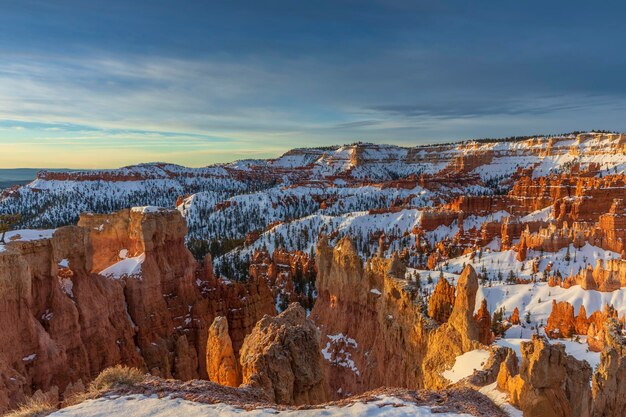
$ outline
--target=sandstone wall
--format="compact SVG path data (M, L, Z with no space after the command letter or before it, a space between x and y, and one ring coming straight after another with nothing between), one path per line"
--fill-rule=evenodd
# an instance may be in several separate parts
M344 238L333 248L328 245L326 238L322 238L318 245L316 258L318 273L317 281L318 297L311 316L321 330L321 344L327 357L324 361L330 395L334 397L357 393L383 386L416 388L444 386L448 383L438 374L454 363L456 356L479 346L479 331L473 316L477 283L476 275L470 265L464 271L448 322L440 325L423 314L415 301L415 286L404 278L405 269L397 257L389 259L374 257L364 265L349 238Z
M207 377L205 354L209 326L218 314L227 318L234 351L238 353L245 337L264 314L275 314L273 298L265 282L252 280L244 284L225 283L214 278L210 267L200 267L184 245L185 222L176 210L125 210L111 215L83 215L78 226L63 227L55 231L51 239L10 242L0 254L0 352L0 410L14 406L37 390L63 392L70 382L87 382L105 368L120 363L142 368L156 375L184 379ZM140 255L144 257L140 273L134 276L104 277L98 272L126 258Z

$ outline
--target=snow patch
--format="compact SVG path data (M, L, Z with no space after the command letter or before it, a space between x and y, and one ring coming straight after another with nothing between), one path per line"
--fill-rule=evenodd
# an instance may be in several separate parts
M167 209L161 207L155 206L144 206L140 207L134 207L130 210L133 212L138 212L143 214L150 213L154 213L167 210Z
M455 383L473 374L475 370L481 370L489 358L490 352L484 349L477 349L465 353L457 357L456 358L455 363L451 369L443 372L442 376L449 380L451 383Z
M141 254L140 256L123 259L116 263L101 271L100 274L109 278L114 279L118 279L126 277L135 277L141 275L141 267L145 259L145 254Z
M351 356L349 349L354 349L358 348L358 343L353 339L341 334L337 334L335 335L327 335L329 341L321 352L324 358L325 359L335 365L347 368L353 371L358 376L360 376L360 372Z
M502 392L497 389L497 381L493 383L480 388L479 391L480 392L489 398L499 407L511 417L523 417L522 411L516 408L509 403L508 396L506 393Z
M86 401L80 404L60 410L50 415L50 417L99 417L112 416L139 417L167 417L172 416L203 417L207 416L224 417L246 416L251 417L280 416L307 417L339 417L343 416L382 417L399 417L403 416L426 417L472 417L468 414L434 411L431 407L421 406L390 396L382 396L372 402L358 402L344 407L334 406L327 406L318 408L297 410L278 410L270 408L260 408L247 411L224 403L208 404L189 401L183 399L167 397L160 399L155 396L148 397L144 395L126 395L120 397L112 396Z

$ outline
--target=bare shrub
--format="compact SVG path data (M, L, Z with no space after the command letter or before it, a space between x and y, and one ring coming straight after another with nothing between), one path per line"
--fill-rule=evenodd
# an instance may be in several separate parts
M145 376L140 370L122 365L116 365L116 366L105 369L95 378L89 386L88 392L98 393L117 387L131 387L143 380Z
M5 417L42 417L47 416L57 410L56 404L40 396L33 396L24 403L17 409L12 411L5 415Z

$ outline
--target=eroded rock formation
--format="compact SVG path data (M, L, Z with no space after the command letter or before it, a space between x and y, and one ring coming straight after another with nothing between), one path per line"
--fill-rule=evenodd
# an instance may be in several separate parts
M626 381L626 338L611 325L609 320L608 330L609 340L600 357L600 364L593 374L587 362L576 359L572 356L566 354L563 344L550 344L547 339L535 335L530 342L522 342L521 347L522 358L519 366L516 356L512 354L500 363L500 368L497 379L497 385L500 390L510 393L510 402L522 410L524 416L537 416L590 417L594 416L615 417L624 416Z
M546 334L553 338L560 338L558 337L568 338L575 334L576 330L576 320L574 314L574 309L572 305L566 301L557 303L555 299L552 302L552 309L545 328Z
M455 300L455 289L445 278L441 277L438 281L430 298L429 303L428 316L440 323L444 323L449 319Z
M586 417L590 415L592 397L589 382L592 371L588 364L566 354L564 346L560 344L552 345L545 339L535 335L530 342L522 342L521 347L522 356L518 374L515 374L515 360L511 359L502 363L498 377L498 386L509 392L511 403L522 410L525 416L541 417L566 416Z
M276 317L264 316L245 339L241 352L240 360L244 383L260 389L267 394L269 400L281 404L315 404L327 401L326 385L319 341L319 333L312 321L307 318L305 309L296 303L292 303L289 308Z
M328 245L327 239L323 237L318 244L316 261L318 272L317 284L318 298L310 316L320 328L330 395L336 397L357 393L382 386L418 388L445 386L450 383L440 376L441 372L453 364L456 356L480 346L478 327L473 316L478 285L476 274L471 266L467 266L459 280L453 308L447 321L441 325L423 314L415 299L416 291L415 283L405 279L405 269L397 257L389 259L375 257L363 263L350 239L344 238L333 248Z
M251 281L245 284L224 283L214 278L209 268L200 268L184 245L186 226L178 211L140 208L107 215L83 215L78 226L60 227L48 238L33 240L15 240L2 247L0 254L0 360L0 410L14 406L36 390L64 392L71 382L88 382L104 368L120 363L144 369L156 375L187 379L207 376L205 356L208 329L216 315L227 316L234 350L237 354L244 338L263 315L275 313L272 296L264 282Z
M482 344L486 345L490 345L494 339L493 333L491 329L491 316L487 304L487 300L483 299L480 307L474 318L477 324L478 330L478 339Z
M228 330L228 323L226 318L222 316L218 316L214 320L209 329L207 341L206 360L206 367L209 380L213 381L222 385L236 387L240 385L241 378L236 357L232 346L232 342Z
M618 320L617 310L611 306L607 305L600 311L596 311L587 317L586 311L583 304L580 308L578 315L574 316L574 309L572 305L565 301L557 303L554 299L551 312L545 330L547 335L551 338L569 338L575 335L583 335L587 336L587 342L591 351L600 352L608 345L613 345L612 340L616 334L620 333L624 325L624 319Z

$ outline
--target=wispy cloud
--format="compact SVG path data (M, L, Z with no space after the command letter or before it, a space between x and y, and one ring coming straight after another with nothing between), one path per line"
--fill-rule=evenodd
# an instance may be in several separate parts
M0 79L0 166L21 164L37 156L45 165L63 159L77 166L96 159L99 165L112 165L156 159L198 165L250 155L273 156L295 146L352 142L356 139L404 144L441 140L600 128L626 130L623 114L626 103L625 58L619 48L625 39L617 12L606 6L595 6L584 14L566 5L534 1L493 4L431 1L355 2L320 1L314 4L277 1L270 4L188 1L183 8L168 2L153 1L150 6L118 0L86 3L72 0L49 2L25 0L11 3L0 16Z

